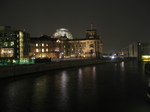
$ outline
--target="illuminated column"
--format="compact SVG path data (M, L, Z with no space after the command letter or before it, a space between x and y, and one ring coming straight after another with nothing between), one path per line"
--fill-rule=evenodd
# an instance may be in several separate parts
M62 52L61 51L62 54L62 58L64 58L64 48L63 41L63 37L61 37L62 41L62 50L61 48Z
M20 52L19 56L20 54L20 60L23 60L23 35L24 37L23 32L20 31L19 34L19 42L20 46L19 44Z

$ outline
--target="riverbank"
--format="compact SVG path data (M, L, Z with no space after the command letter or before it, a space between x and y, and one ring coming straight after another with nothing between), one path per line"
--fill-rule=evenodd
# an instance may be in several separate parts
M145 66L145 71L150 74L150 63L146 63Z
M105 63L118 62L122 60L98 60L94 59L96 60L86 60L70 61L55 62L47 63L42 63L32 64L16 65L1 66L0 70L1 74L0 72L0 78L5 78L19 76L33 73L47 71L58 69L61 69L71 67L81 66L88 65L96 64Z

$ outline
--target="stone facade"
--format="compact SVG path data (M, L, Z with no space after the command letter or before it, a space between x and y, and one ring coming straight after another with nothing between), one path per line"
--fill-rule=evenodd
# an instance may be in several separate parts
M102 42L97 34L97 31L91 29L86 31L86 37L83 39L71 39L67 37L63 31L63 35L59 35L57 38L56 34L54 39L54 36L50 37L45 35L38 38L31 38L31 44L32 48L30 54L30 58L34 59L37 58L82 58L86 57L93 58L101 58L102 56Z

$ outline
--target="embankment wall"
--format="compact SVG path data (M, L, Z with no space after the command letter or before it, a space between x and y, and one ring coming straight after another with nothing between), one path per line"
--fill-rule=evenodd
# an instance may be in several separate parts
M150 63L146 63L145 66L145 71L150 74Z
M112 62L116 62L116 60L82 60L78 61L70 61L56 62L46 63L30 64L20 65L16 65L6 66L0 67L0 78L14 77L17 76L28 74L39 72L52 70L57 69L72 67L79 66L87 65L96 64L105 63Z

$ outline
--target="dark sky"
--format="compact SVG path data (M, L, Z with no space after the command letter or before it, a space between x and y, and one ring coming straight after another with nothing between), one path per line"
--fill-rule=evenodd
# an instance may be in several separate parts
M55 1L49 0L1 0L0 5L0 25L4 25L10 26L14 29L20 30L21 29L25 29L32 37L39 36L43 34L51 36L58 28L67 28L72 34L74 38L85 38L85 31L90 28L90 23L94 23L94 28L98 30L99 35L100 35L103 42L103 53L110 52L118 52L124 47L130 44L138 41L143 42L150 42L150 0L53 0Z

